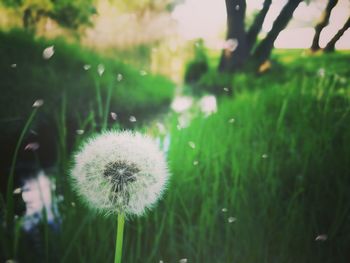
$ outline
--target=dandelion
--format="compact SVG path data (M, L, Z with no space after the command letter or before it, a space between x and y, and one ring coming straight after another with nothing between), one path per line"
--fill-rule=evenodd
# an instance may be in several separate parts
M168 178L168 171L164 155L159 149L153 140L138 133L109 131L97 136L87 141L75 156L75 165L71 172L72 186L85 204L89 207L97 212L107 215L118 214L118 221L116 253L115 262L121 262L122 236L123 236L124 216L133 215L142 215L156 203L164 191Z
M86 63L83 67L83 69L87 71L88 70L91 68L91 65L87 64Z

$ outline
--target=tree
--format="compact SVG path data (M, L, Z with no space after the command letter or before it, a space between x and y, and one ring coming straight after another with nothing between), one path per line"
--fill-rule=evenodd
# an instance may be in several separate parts
M332 9L335 7L338 2L338 0L328 0L325 10L324 10L320 20L315 27L315 34L312 42L311 49L314 52L320 49L319 42L319 40L321 32L325 26L326 27L329 23L329 19L331 14Z
M245 0L226 0L227 22L227 42L229 46L224 49L221 58L219 66L219 71L234 71L242 66L246 60L248 56L248 50L246 44L246 38L244 26L246 4Z
M227 41L235 41L237 45L233 47L227 44L224 50L223 50L219 66L219 71L234 72L244 67L248 62L256 67L260 65L269 58L270 55L273 48L273 44L280 32L285 28L292 17L294 11L303 0L289 0L285 5L275 21L272 28L261 42L257 42L257 37L261 29L267 13L271 5L272 0L265 0L261 11L256 16L253 23L246 33L244 28L245 20L246 0L226 0L227 20Z
M340 39L345 32L350 26L350 17L349 17L343 26L334 36L328 43L325 47L324 50L326 52L333 52L335 50L335 46L336 42Z
M95 0L59 0L61 1L53 0L5 0L3 4L8 7L13 8L19 10L22 15L22 24L25 29L29 31L35 31L37 23L44 17L48 17L54 20L62 26L75 29L81 25L91 25L90 19L92 14L97 13L93 5Z
M281 12L273 24L272 29L268 33L266 37L261 41L253 53L253 58L255 62L259 65L268 59L272 51L274 42L278 36L281 31L286 27L292 16L295 10L298 6L303 0L289 0L283 8Z

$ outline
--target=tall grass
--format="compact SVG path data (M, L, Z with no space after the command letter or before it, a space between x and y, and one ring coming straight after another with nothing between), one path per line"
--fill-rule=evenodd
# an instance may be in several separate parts
M172 178L164 199L143 218L133 218L126 222L123 257L123 262L176 262L186 258L190 262L243 262L247 263L266 262L306 262L348 262L350 256L347 248L349 243L350 190L350 125L349 84L330 76L295 75L282 83L265 82L262 89L250 89L251 82L242 78L235 79L240 86L234 95L234 99L228 97L221 99L217 113L209 117L197 116L186 129L177 130L178 115L170 117L171 127L170 132L171 144L168 156ZM58 233L49 228L39 229L38 236L45 241L41 247L48 254L39 259L48 262L112 262L114 257L115 231L115 218L103 218L93 215L77 201L68 184L69 162L70 151L66 142L67 110L63 104L57 118L59 130L59 169L51 173L57 180L57 192L65 197L59 204L61 225ZM18 261L23 262L39 261L37 256L27 249L28 239L21 237L18 246ZM80 127L87 127L87 133L77 138L77 146L82 137L95 130L97 125L93 115L80 120ZM327 241L315 241L318 235L327 235ZM102 120L109 113L102 108Z
M125 230L124 262L176 262L186 257L189 262L345 262L350 258L346 247L350 240L348 219L350 214L349 173L350 152L348 147L350 140L350 120L349 95L345 89L335 89L336 83L332 79L295 77L288 84L255 91L241 91L234 100L228 99L221 101L218 112L207 118L199 115L188 128L176 130L177 119L174 115L171 133L172 140L169 155L172 179L164 200L146 216L128 221ZM94 217L78 203L72 208L71 201L75 202L74 195L67 195L61 208L62 218L62 233L54 246L60 245L63 262L113 262L115 219ZM315 241L316 237L325 234L329 237L326 241ZM190 147L189 142L194 142L195 148Z

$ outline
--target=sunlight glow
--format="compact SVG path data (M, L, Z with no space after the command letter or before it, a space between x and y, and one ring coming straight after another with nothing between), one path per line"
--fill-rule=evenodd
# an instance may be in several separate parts
M207 46L212 46L211 43L217 43L215 48L219 48L224 38L224 33L226 29L226 12L225 1L207 0L187 0L182 4L178 5L172 13L172 18L177 21L179 34L187 40L198 38L203 38L206 42ZM275 48L306 48L310 47L314 33L314 27L321 15L326 5L326 1L312 1L308 4L303 2L299 6L295 11L293 15L293 19L288 25L286 29L282 31L275 43ZM333 9L329 24L323 31L320 38L320 43L323 47L329 40L343 25L348 15L350 8L350 1L346 0L340 0L336 7ZM273 0L263 25L262 32L264 35L271 29L274 21L287 1L285 0ZM263 0L247 0L247 17L251 16L262 8ZM350 49L350 34L349 29L336 44L336 48L341 49Z

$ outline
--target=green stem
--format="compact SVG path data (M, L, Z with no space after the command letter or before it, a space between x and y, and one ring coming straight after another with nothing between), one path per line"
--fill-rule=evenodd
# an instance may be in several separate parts
M120 213L122 214L118 214L118 222L117 231L116 244L115 255L115 259L114 263L121 263L122 254L123 238L124 225L125 219L124 214Z
M14 201L13 197L14 177L15 167L17 160L19 150L26 134L37 112L38 108L34 108L34 109L28 119L23 129L17 142L12 161L10 169L9 177L7 187L7 194L6 203L7 201L6 208L7 208L6 215L6 219L7 225L10 230L10 232L13 227L14 213Z

